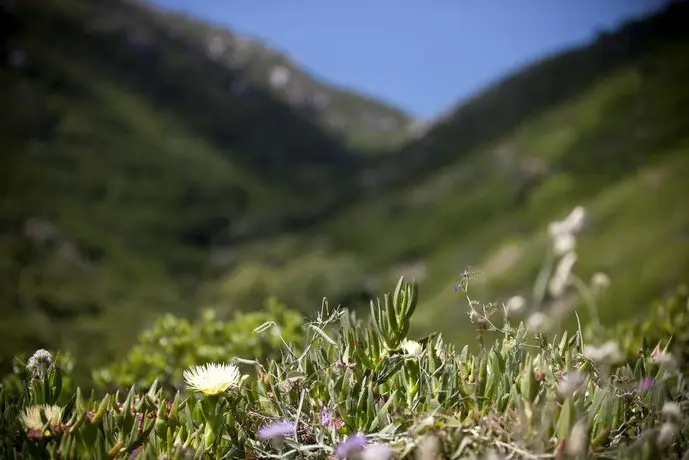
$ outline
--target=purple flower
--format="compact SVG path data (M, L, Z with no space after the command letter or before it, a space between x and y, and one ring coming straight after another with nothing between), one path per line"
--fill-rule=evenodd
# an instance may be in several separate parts
M341 459L348 459L352 454L362 451L366 441L365 437L360 435L355 435L347 438L346 440L339 444L335 450L335 454L336 458Z
M458 292L458 291L462 290L462 285L460 284L456 284L458 285L453 286L453 290L454 292Z
M650 391L653 386L654 382L654 378L650 376L642 378L639 382L638 389L641 392L645 392Z
M258 431L258 435L261 440L266 440L278 438L282 438L291 434L294 432L294 424L287 422L278 422L276 423L270 424L263 427Z
M321 408L320 417L320 423L324 426L329 426L330 422L330 412L326 406L325 406L322 401L320 404Z

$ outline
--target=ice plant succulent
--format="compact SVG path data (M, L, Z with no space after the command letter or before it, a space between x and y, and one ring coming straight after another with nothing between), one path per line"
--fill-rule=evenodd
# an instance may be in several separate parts
M26 431L29 438L34 439L39 439L45 435L49 435L50 431L56 432L60 430L62 421L63 408L57 405L33 405L26 408L19 416L20 420ZM43 431L45 425L43 417L47 420L49 431Z
M216 363L208 363L198 366L192 366L184 371L183 376L186 383L190 388L206 395L218 395L232 388L238 388L242 380L238 367L232 364Z
M509 455L530 458L653 458L635 455L652 448L653 456L678 460L689 445L684 435L687 389L682 379L685 356L677 347L663 346L663 336L652 338L657 348L641 343L641 352L611 337L585 338L582 327L574 334L546 335L549 317L535 309L538 316L515 327L506 314L504 329L498 329L489 318L498 310L467 297L468 305L482 321L480 331L490 330L504 335L492 344L483 341L478 355L465 346L460 353L437 334L415 342L406 338L417 289L401 282L395 294L372 308L376 320L369 325L354 315L313 322L322 340L308 334L281 356L262 362L237 359L236 363L254 364L259 377L245 384L238 367L208 358L203 365L180 369L189 388L209 396L185 398L177 392L170 403L171 392L154 381L145 392L133 387L122 403L121 393L88 398L79 390L69 398L62 384L62 368L54 363L39 381L20 368L24 391L0 384L0 401L8 410L0 411L0 458L71 458L294 458L336 458L342 460L390 460L395 455L419 458L447 458L463 444L460 458L504 458ZM280 388L284 381L295 382L287 389ZM55 404L72 400L65 409Z

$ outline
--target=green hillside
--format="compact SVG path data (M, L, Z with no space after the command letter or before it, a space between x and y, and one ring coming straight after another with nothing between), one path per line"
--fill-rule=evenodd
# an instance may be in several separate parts
M389 151L410 135L411 120L397 109L321 84L268 47L177 14L163 13L130 1L24 1L2 15L6 54L2 58L0 109L12 115L0 121L1 155L0 245L2 358L34 347L58 345L78 352L86 363L100 362L127 348L137 332L166 310L190 317L202 306L215 305L222 311L259 309L271 294L307 313L324 297L356 307L404 273L419 278L424 300L412 325L417 333L437 328L455 340L468 326L466 311L451 288L460 272L470 264L485 273L475 284L482 298L500 300L517 293L528 293L544 255L547 223L564 217L576 204L587 207L588 227L579 239L576 271L585 278L603 270L613 281L600 306L603 318L612 321L621 311L633 313L689 276L689 154L689 89L689 35L680 20L689 8L680 2L656 16L601 37L592 45L538 62L481 93L432 126L424 136Z
M614 321L620 313L635 314L689 276L689 181L685 180L689 171L689 91L684 82L689 81L689 37L681 21L688 4L680 3L645 21L628 24L614 34L602 35L591 45L540 61L477 95L429 130L425 137L406 146L393 161L379 161L374 170L382 185L373 184L368 196L307 233L306 241L317 241L334 257L323 263L333 274L311 291L312 305L321 296L338 292L333 279L345 290L355 283L364 287L358 298L392 285L400 274L417 277L426 299L412 324L418 334L439 330L449 337L467 339L464 333L470 329L464 298L450 289L468 265L485 275L471 284L481 299L500 301L516 294L529 295L547 250L547 226L550 221L563 218L578 204L588 210L588 227L579 239L576 272L585 280L599 270L613 278L612 286L599 303L602 320ZM246 298L256 292L278 292L289 298L299 272L324 259L320 252L306 253L298 237L291 235L264 242L244 255L257 263L233 271L219 285L220 298ZM270 257L282 257L287 275L281 281Z
M128 337L162 311L194 312L193 296L200 281L209 275L209 251L217 244L233 244L299 225L332 208L347 195L347 177L359 160L358 154L332 133L326 133L317 123L242 74L208 60L190 40L171 35L169 25L159 23L157 16L126 2L23 2L3 15L7 56L3 56L2 87L8 89L1 103L3 112L11 114L2 124L3 191L2 200L2 279L6 284L2 299L4 357L24 347L67 341L74 346L92 343L94 352L108 354L112 339ZM231 91L240 81L241 91Z

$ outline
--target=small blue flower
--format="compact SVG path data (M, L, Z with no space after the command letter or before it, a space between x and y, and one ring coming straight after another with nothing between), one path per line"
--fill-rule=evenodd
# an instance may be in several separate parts
M277 422L263 427L258 431L258 435L261 440L269 440L277 438L282 438L291 434L294 432L294 424L287 422Z
M366 440L364 436L359 435L355 435L349 437L344 441L337 446L335 453L336 458L341 459L349 459L352 454L360 452L364 447Z
M458 292L458 291L462 290L462 285L460 284L456 284L458 285L453 286L453 290L454 292Z

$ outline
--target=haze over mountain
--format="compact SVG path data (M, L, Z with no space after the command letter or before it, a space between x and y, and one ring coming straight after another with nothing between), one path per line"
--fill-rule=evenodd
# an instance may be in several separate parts
M634 311L686 279L689 269L688 156L689 34L682 20L689 10L686 2L677 2L651 17L598 36L593 42L534 63L475 94L424 130L405 112L373 99L328 86L270 47L195 19L150 7L140 1L30 0L3 6L4 51L0 79L7 96L0 99L4 116L0 125L3 193L0 208L2 273L3 357L40 346L60 346L80 351L83 365L100 362L128 348L136 333L165 311L194 317L201 307L216 306L223 316L233 311L259 309L270 295L309 314L324 296L357 309L404 273L420 280L425 299L414 333L437 329L456 338L468 329L467 315L450 286L467 264L479 267L487 276L475 289L487 302L529 291L545 252L547 223L581 204L589 210L589 226L578 242L578 269L584 278L602 269L614 280L599 304L603 318L613 319L619 310Z

